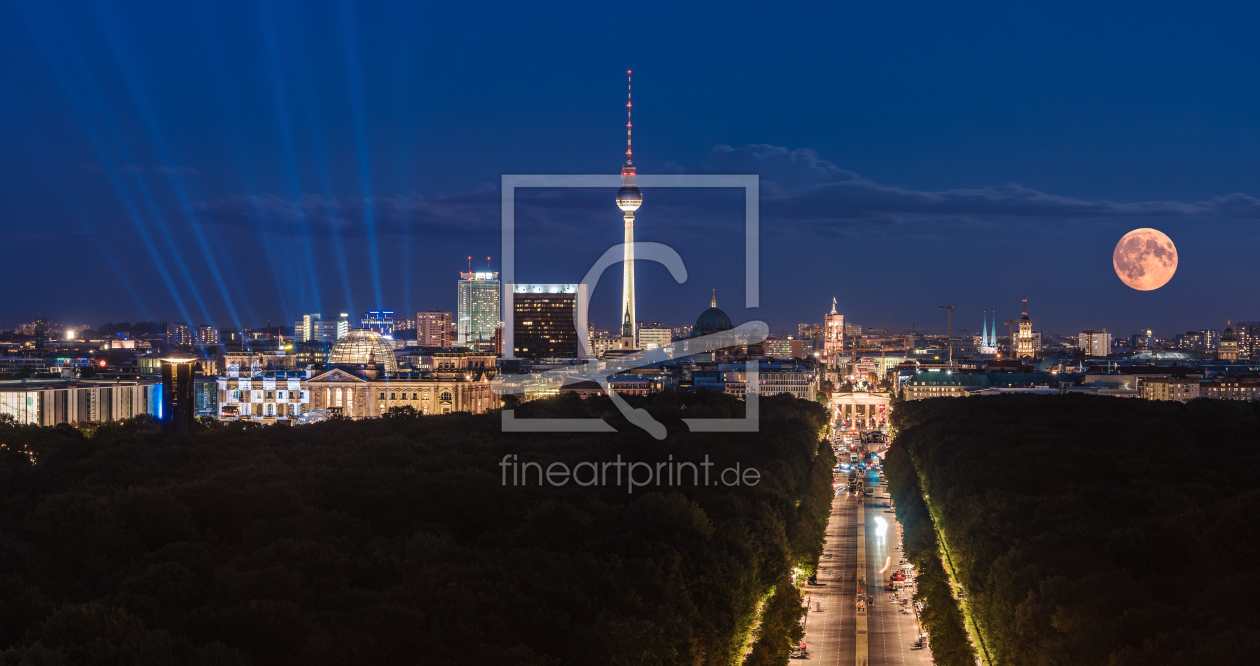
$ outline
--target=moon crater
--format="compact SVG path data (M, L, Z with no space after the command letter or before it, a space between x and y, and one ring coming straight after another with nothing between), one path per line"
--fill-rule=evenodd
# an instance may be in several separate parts
M1134 289L1148 291L1160 288L1172 278L1178 265L1178 254L1175 246L1169 237L1158 230L1147 228L1140 228L1129 232L1118 242L1113 253L1113 265L1117 275L1125 284Z

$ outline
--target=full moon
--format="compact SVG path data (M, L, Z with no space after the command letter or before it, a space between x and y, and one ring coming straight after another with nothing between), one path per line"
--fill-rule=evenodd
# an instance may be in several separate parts
M1145 291L1155 290L1163 286L1174 276L1178 263L1178 254L1175 246L1169 237L1158 230L1147 228L1140 228L1129 232L1118 242L1113 253L1113 264L1118 277L1127 285L1134 289Z

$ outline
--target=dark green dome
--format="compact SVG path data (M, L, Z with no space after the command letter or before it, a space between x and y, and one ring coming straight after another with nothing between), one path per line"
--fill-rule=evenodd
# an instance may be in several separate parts
M716 299L714 295L710 308L701 313L691 331L689 337L699 337L733 329L731 321L726 313L716 307Z

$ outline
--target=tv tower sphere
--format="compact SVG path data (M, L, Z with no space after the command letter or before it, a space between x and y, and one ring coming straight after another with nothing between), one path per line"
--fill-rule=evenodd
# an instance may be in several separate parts
M616 194L616 199L618 207L625 212L632 212L638 209L642 202L642 194L638 187L632 184L621 187Z

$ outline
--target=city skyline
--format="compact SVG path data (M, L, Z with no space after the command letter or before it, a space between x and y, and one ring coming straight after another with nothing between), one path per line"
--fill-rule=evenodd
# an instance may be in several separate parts
M680 9L674 24L639 26L649 44L689 34L671 55L563 36L612 17L609 7L560 21L516 13L482 19L473 42L490 50L437 73L423 67L469 34L435 34L417 8L226 4L199 12L155 5L150 11L102 5L78 14L50 5L8 6L0 46L0 86L15 93L0 108L0 189L7 203L0 232L5 244L39 249L10 255L0 273L13 288L0 321L6 329L43 315L78 322L179 320L226 329L292 321L308 312L453 309L451 282L468 256L498 255L498 178L505 173L609 173L607 157L618 148L620 71L640 72L639 173L758 173L762 192L762 293L775 295L756 310L727 309L734 320L761 319L785 328L818 318L833 295L849 318L874 325L943 329L940 303L981 303L1002 313L1023 297L1036 304L1040 327L1057 331L1154 329L1166 335L1258 318L1247 299L1247 266L1260 241L1250 144L1260 97L1222 82L1251 76L1254 65L1200 34L1173 49L1147 35L1178 25L1167 17L1145 16L1153 30L1104 39L1057 16L1026 21L1030 8L990 17L917 5L907 18L878 8L818 10L854 23L851 42L772 37L749 52L758 65L734 69L708 52L721 42L684 31L703 22L734 32L736 19ZM640 263L634 280L644 299L635 320L688 323L711 293L739 289L737 225L743 201L730 193L652 192L652 222L636 238L673 244L688 264L690 280L679 286L658 266ZM613 191L518 193L521 281L570 283L622 235L608 201ZM1150 225L1175 240L1182 260L1172 282L1150 293L1133 293L1111 272L1110 253L1125 232ZM1002 42L1005 63L969 66L984 53L954 38L942 49L941 24L959 33L1016 31L1024 38ZM611 327L622 307L614 285L593 294L592 319ZM1041 57L1065 36L1089 45L1047 69ZM538 53L522 47L521 33L556 37ZM554 64L547 55L579 46L591 57ZM890 38L904 51L878 58L863 50ZM771 26L787 17L761 8L752 14ZM1193 25L1232 30L1206 16L1185 18ZM507 76L492 56L520 58ZM461 10L447 7L444 24L462 25ZM1118 10L1106 10L1099 24L1130 19ZM1238 26L1257 11L1238 7ZM831 48L858 66L839 65Z

